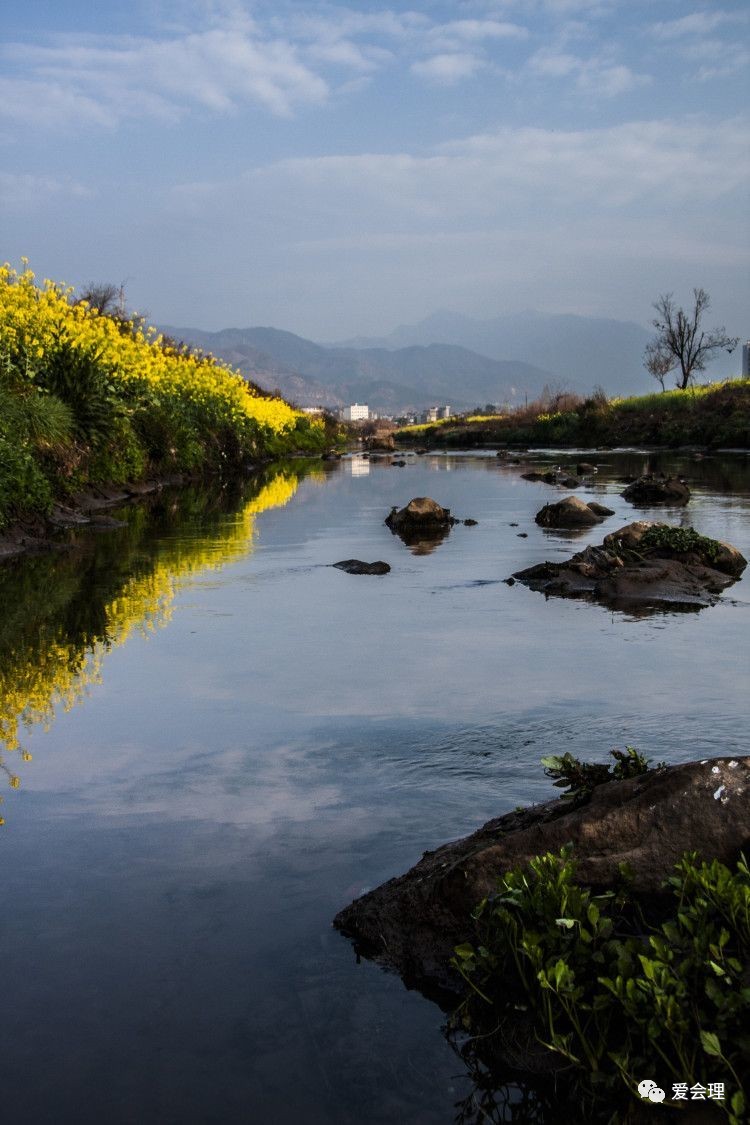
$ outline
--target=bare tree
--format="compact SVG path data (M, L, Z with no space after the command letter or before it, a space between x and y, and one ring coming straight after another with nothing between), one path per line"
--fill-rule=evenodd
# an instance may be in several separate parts
M658 316L652 321L657 336L647 345L644 355L644 362L647 369L660 383L664 390L664 380L669 372L679 367L676 386L681 389L687 388L696 374L704 369L716 351L725 348L730 354L737 345L739 338L728 337L723 326L709 332L702 329L701 322L710 305L709 295L704 289L697 288L693 290L694 302L692 309L687 312L675 306L672 294L663 295L653 304Z

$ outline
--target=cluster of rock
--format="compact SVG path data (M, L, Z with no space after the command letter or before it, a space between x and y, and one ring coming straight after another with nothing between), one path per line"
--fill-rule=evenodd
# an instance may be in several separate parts
M446 537L454 525L462 523L468 526L476 526L477 521L473 519L458 519L451 515L450 509L444 508L431 498L419 497L412 499L402 510L394 506L384 522L415 554L422 555L432 552ZM391 568L383 561L368 563L361 560L348 559L332 565L351 574L387 574Z
M750 838L750 756L737 759L720 758L656 769L634 778L597 786L586 804L576 805L560 798L493 819L470 836L425 853L413 869L355 900L338 914L333 924L356 942L360 951L398 971L410 985L459 991L461 983L449 964L456 944L476 939L471 914L476 904L495 889L499 875L529 862L533 857L572 843L579 882L600 892L614 887L623 861L632 871L631 891L634 896L656 896L677 862L687 850L731 865Z
M669 525L638 520L606 536L600 546L589 545L564 563L544 562L515 573L508 583L516 581L545 594L570 597L587 596L604 603L625 608L671 604L699 607L715 604L720 593L740 577L747 564L740 552L730 545L703 538L688 550L677 550L669 546ZM654 536L644 539L652 528L663 529L662 543L654 542Z

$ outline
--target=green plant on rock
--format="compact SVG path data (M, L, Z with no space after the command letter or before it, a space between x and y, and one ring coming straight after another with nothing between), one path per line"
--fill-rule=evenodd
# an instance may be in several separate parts
M546 776L554 780L555 787L567 790L562 795L564 799L581 801L588 799L596 786L612 781L625 779L645 774L652 768L648 759L633 747L626 747L624 751L614 749L609 752L614 761L614 766L610 763L586 763L576 758L568 751L563 756L553 755L541 759Z
M628 887L626 871L616 889L600 895L576 883L574 859L569 845L556 855L548 853L499 878L496 890L475 909L476 942L457 946L452 963L470 987L465 1000L454 1016L454 1025L479 1036L522 1018L529 1022L533 1036L561 1060L560 1082L568 1084L582 1107L612 1106L613 1099L627 1104L640 1079L659 1061L659 1074L675 1082L725 1082L726 1096L718 1104L732 1125L745 1121L745 1085L750 1061L750 873L743 857L732 870L720 862L702 863L694 853L685 855L664 887L669 894L657 922L648 922Z
M714 561L717 557L721 548L719 542L708 537L701 535L692 528L687 528L663 525L656 525L649 528L642 537L640 541L640 547L645 550L656 549L665 549L678 553L684 553L695 552Z

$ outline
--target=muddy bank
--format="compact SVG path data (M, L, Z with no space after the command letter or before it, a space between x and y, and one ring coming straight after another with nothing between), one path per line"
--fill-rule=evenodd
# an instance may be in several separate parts
M61 537L61 532L74 528L97 530L109 530L123 524L104 513L109 509L122 507L159 493L168 488L178 488L200 479L182 474L173 475L120 485L96 486L73 494L67 503L57 502L46 517L36 516L17 521L0 533L0 562L20 555L67 549L69 545Z

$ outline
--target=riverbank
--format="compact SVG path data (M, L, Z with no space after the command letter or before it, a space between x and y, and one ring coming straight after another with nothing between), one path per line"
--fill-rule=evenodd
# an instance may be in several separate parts
M674 390L637 397L608 399L604 394L596 394L586 399L566 395L561 408L541 409L538 404L503 415L458 419L427 425L405 427L394 434L399 444L450 448L551 446L589 449L639 446L669 448L692 446L707 449L727 448L750 449L750 381L738 379L684 390Z
M27 267L19 273L6 265L0 268L0 531L18 539L18 527L49 519L57 505L76 508L75 497L92 489L133 490L149 482L205 476L243 477L251 466L299 453L319 454L338 440L338 426L330 419L313 418L243 378L241 374L212 357L161 335L140 317L117 308L102 312L92 301L76 298L71 289L47 280L40 287Z

